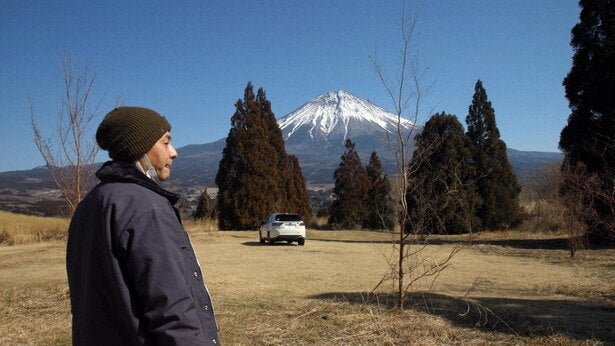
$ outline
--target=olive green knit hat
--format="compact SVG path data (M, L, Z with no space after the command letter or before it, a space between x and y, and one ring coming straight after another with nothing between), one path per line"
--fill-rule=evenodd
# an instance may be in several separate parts
M133 162L140 158L151 149L154 145L166 132L172 129L165 117L150 109L139 107L118 107L109 112L102 121L97 130L96 135L96 139L98 144L103 150L107 150L111 159L119 161Z

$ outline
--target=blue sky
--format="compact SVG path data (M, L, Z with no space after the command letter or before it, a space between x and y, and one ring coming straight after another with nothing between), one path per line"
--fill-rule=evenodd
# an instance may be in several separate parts
M32 100L39 123L47 136L52 135L64 91L61 60L70 54L79 69L88 62L97 75L92 96L94 101L102 100L94 128L120 97L124 104L149 107L167 116L173 126L173 140L176 147L214 141L227 136L235 101L241 97L248 81L265 90L277 117L282 117L323 92L344 89L392 111L393 106L373 69L369 56L377 56L381 65L394 77L399 58L400 42L400 17L403 1L343 0L269 1L152 1L0 0L0 121L3 130L0 136L0 171L27 169L42 165L43 161L33 142L29 114L28 98ZM561 82L571 67L570 29L578 20L578 3L572 0L434 0L425 2L406 1L407 12L420 11L414 49L427 72L423 85L433 84L431 92L423 102L419 123L425 123L429 110L455 114L464 125L476 80L481 79L496 113L496 119L503 140L513 149L535 151L558 151L559 134L570 113Z

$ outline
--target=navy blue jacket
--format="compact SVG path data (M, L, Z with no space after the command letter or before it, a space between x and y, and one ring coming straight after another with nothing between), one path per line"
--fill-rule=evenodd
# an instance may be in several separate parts
M67 247L67 269L70 294L74 345L198 345L219 344L216 323L211 300L203 279L202 273L187 233L183 228L177 211L173 206L178 200L178 195L165 190L129 163L111 161L104 164L96 175L101 181L80 203L71 221Z

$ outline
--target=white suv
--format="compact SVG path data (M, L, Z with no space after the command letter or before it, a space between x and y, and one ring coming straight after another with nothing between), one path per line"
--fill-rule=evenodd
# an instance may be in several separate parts
M295 240L300 246L304 245L306 236L305 225L301 217L297 214L281 213L275 213L269 215L266 220L262 221L259 231L259 243L264 244L266 240L271 245L276 241L287 241L289 245Z

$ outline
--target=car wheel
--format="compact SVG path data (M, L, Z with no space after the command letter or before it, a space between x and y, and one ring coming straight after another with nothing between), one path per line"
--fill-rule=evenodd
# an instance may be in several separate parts
M270 236L269 230L267 233L267 240L269 244L269 245L273 245L274 243L274 242Z
M305 239L299 239L298 241L298 245L303 246L305 243Z
M265 242L265 240L262 236L261 232L259 230L259 242L260 244L264 244Z

